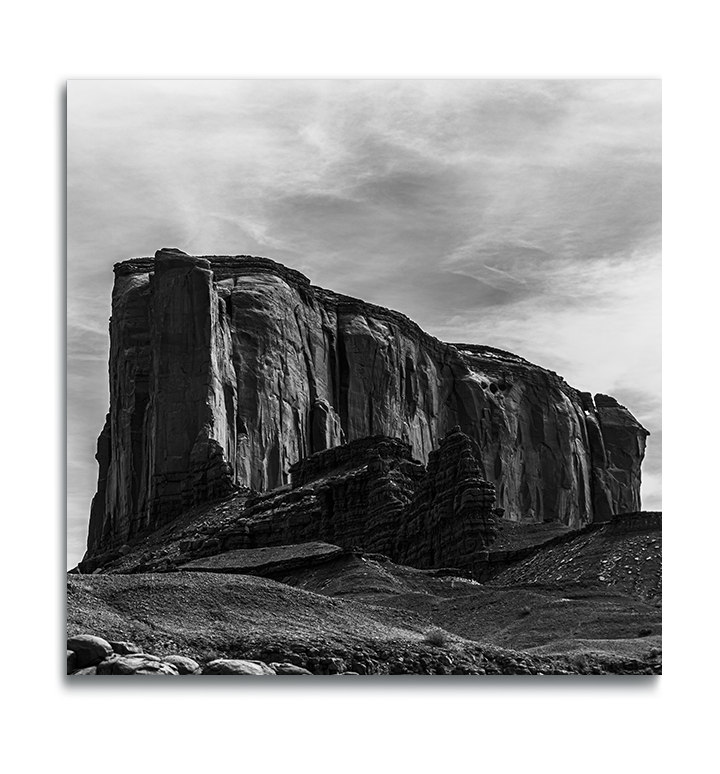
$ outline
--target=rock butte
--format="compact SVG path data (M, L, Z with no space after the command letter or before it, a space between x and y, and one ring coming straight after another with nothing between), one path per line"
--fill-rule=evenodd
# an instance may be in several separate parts
M151 258L134 259L116 264L110 327L110 410L98 442L99 484L92 505L86 558L122 546L141 533L166 524L187 508L225 495L242 485L264 492L289 484L291 475L311 477L315 458L299 463L309 455L374 435L400 439L428 469L429 481L442 481L444 474L431 454L450 433L449 448L460 445L459 458L469 460L459 430L469 437L477 465L466 481L485 480L494 486L496 502L508 520L530 522L556 521L575 528L609 518L616 513L640 511L640 470L648 432L611 397L578 392L557 375L515 355L488 346L441 343L399 313L311 285L306 276L266 258L243 256L192 257L176 249L161 249ZM416 519L434 524L438 514L462 512L465 504L430 508L426 484ZM403 550L407 563L420 560L414 554L431 549L406 543ZM462 472L455 474L453 486L465 486Z

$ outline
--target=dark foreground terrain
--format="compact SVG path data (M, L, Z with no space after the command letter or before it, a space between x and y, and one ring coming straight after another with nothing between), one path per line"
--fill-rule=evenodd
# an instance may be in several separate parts
M86 555L68 578L68 672L83 674L569 674L657 674L660 670L661 516L640 511L641 468L648 431L611 396L579 392L556 374L507 351L481 345L439 342L402 314L315 286L305 276L266 258L247 256L191 256L175 248L163 248L151 257L116 264L110 332L109 411L97 444L98 488L92 502Z
M640 516L575 532L543 525L505 525L498 541L508 566L484 584L451 570L421 570L399 565L384 557L320 543L239 550L177 564L175 571L67 575L68 635L93 634L114 642L130 642L161 660L173 654L188 657L209 674L229 673L207 665L217 659L241 659L273 664L273 670L296 673L329 674L657 674L661 673L661 532L652 518Z

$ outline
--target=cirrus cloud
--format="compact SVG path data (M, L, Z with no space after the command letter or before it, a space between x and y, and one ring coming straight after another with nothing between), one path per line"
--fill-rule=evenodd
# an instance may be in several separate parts
M321 81L71 81L68 86L68 422L69 564L79 560L96 470L91 451L107 410L106 340L113 263L138 255L151 255L160 246L176 246L192 254L262 254L303 271L317 284L405 312L439 339L483 342L513 351L560 373L580 389L613 393L642 419L652 432L648 448L646 507L659 506L660 359L660 82L627 80Z

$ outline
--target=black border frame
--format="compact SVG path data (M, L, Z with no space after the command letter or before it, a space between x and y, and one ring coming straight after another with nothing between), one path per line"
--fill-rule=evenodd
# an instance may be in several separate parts
M489 675L474 681L470 675L373 675L349 682L339 683L324 679L312 681L253 682L168 680L149 684L145 681L71 681L59 646L67 631L67 593L61 583L66 574L67 521L66 494L60 491L64 476L56 475L54 516L55 532L55 697L68 700L180 699L203 700L428 700L656 700L662 698L662 677L658 675L543 675L541 681L538 675ZM67 239L67 82L71 80L285 80L345 80L355 76L376 80L413 80L441 75L441 80L662 80L661 72L605 73L513 73L244 73L54 72L52 76L53 124L52 156L56 173L54 177L54 221L53 238L56 251ZM55 352L55 401L67 405L67 382L59 377L61 353L59 344ZM62 438L60 423L67 420L66 412L56 412L56 438ZM67 294L67 271L63 287L56 278L55 301L59 301L61 289ZM61 331L62 303L56 303L56 331ZM66 453L56 455L56 467L65 459ZM396 681L393 677L412 677L412 680Z

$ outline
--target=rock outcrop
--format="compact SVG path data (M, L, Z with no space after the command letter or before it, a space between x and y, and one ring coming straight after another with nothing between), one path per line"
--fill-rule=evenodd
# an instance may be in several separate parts
M494 486L480 477L478 448L471 439L455 427L441 442L438 450L431 453L428 468L412 458L409 445L401 441L380 436L363 439L312 455L290 469L294 484L248 500L229 525L217 530L198 547L199 556L176 567L182 570L267 574L334 560L346 549L386 555L394 561L420 568L451 567L472 570L479 553L489 547L496 533Z
M629 411L612 397L599 394L595 396L596 409L605 449L605 478L606 486L600 491L607 492L617 492L617 500L606 503L611 515L639 511L641 507L640 495L641 473L641 465L645 447L645 435L637 433L638 423Z
M328 562L344 553L340 547L317 542L307 542L309 543L284 545L277 547L266 547L251 549L237 549L218 553L205 558L196 559L180 566L180 570L208 572L235 573L267 576L296 569L303 569Z
M478 471L495 489L506 519L531 522L556 521L576 527L639 507L639 474L647 431L611 399L580 394L555 374L507 352L483 346L441 343L401 314L313 286L305 276L268 259L243 256L192 257L173 249L162 249L152 258L135 259L116 265L110 333L110 412L98 442L99 480L91 511L87 557L119 547L144 530L160 527L189 506L224 495L240 484L264 493L289 484L293 466L310 454L378 434L402 440L424 464L451 428L457 426L478 445ZM463 504L451 506L462 515Z
M497 534L494 511L495 499L495 487L483 479L480 469L480 451L476 443L457 428L453 429L441 442L438 449L430 453L426 474L421 481L416 495L407 507L399 524L399 537L395 560L400 563L422 568L448 566L471 569L479 552L489 547Z
M218 659L211 662L203 669L202 674L207 675L238 675L261 676L275 676L275 671L266 664L260 661L236 659Z
M74 637L70 637L67 641L68 661L68 668L70 668L70 652L74 652L73 666L80 669L96 665L113 654L112 646L105 639L92 635L82 634Z
M501 571L489 580L489 586L506 586L521 585L526 588L532 584L562 583L587 589L592 585L620 594L628 594L637 599L659 601L662 597L662 514L658 512L638 512L617 515L607 522L589 524L581 530L557 537L534 550L516 552L504 569L498 561L495 568Z

